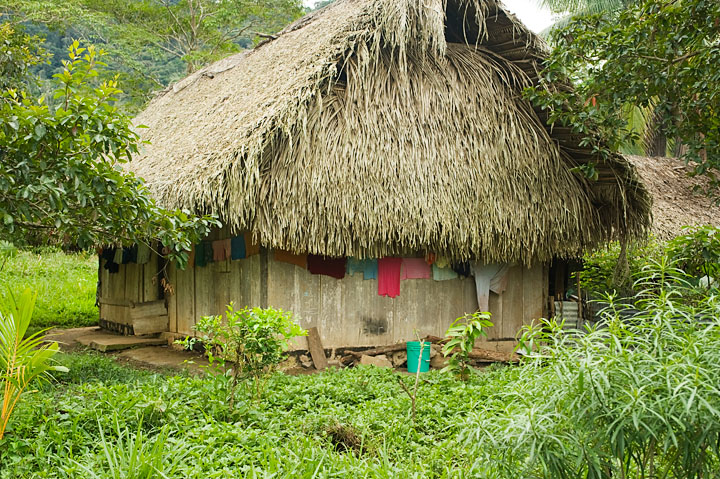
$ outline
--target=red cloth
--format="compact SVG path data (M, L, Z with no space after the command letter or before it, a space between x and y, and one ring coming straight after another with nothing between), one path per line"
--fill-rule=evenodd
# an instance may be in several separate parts
M431 270L430 265L426 262L424 258L402 258L402 267L401 280L410 279L429 279L431 276Z
M307 255L307 268L310 273L330 276L337 279L345 278L347 258L333 258L317 255Z
M400 282L402 258L392 258L387 257L378 259L378 294L382 296L387 296L394 298L400 294Z

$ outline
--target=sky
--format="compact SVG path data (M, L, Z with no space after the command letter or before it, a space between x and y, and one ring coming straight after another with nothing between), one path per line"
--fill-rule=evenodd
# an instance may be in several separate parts
M502 0L509 11L517 15L520 20L532 31L537 32L541 31L553 23L553 16L550 11L545 8L539 6L540 0ZM304 0L305 6L313 6L316 0Z

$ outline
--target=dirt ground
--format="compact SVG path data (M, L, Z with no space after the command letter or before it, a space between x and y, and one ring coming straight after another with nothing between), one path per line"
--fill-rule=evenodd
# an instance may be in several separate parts
M197 352L180 350L166 344L155 344L148 346L143 346L141 342L137 346L133 346L133 337L122 336L102 331L96 327L88 327L86 328L60 329L51 330L46 336L47 340L57 341L62 351L75 352L93 348L91 344L96 343L121 345L122 348L105 352L120 362L142 369L163 370L188 370L192 372L202 372L202 367L208 365L207 359ZM162 341L153 341L157 343Z

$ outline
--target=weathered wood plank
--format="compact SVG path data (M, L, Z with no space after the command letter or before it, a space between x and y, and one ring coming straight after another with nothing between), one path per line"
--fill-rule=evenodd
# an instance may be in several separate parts
M523 324L523 289L524 273L528 270L523 266L518 265L510 268L508 272L507 287L505 291L500 295L502 303L502 310L503 314L499 339L503 340L514 339L517 333L521 328Z
M158 300L154 301L141 303L136 303L130 310L130 317L134 320L162 315L167 316L168 313L165 300Z
M129 305L105 304L102 310L102 314L101 318L108 321L120 324L124 324L128 325L132 323L129 316L129 312L130 308Z
M304 270L298 268L300 274L297 281L302 282L301 278L310 282L311 288L315 288L316 283L319 292L318 313L312 320L312 324L318 327L322 333L324 338L332 340L337 340L342 338L346 332L353 333L348 329L352 326L348 323L344 313L343 300L343 289L342 284L345 280L341 280L323 275L314 275ZM306 297L303 290L302 297L305 304L312 303L312 298L309 293Z
M124 269L125 289L125 293L124 298L137 303L142 301L141 290L142 292L142 278L141 273L142 265L132 264L126 264Z
M173 288L172 293L166 293L166 299L168 306L168 331L177 332L177 276L175 264L170 264L167 269L168 279Z
M312 327L308 329L307 344L313 362L317 370L322 370L328 367L328 363L317 327Z
M168 331L168 316L166 315L149 316L133 319L133 328L134 334L138 336L163 332Z
M142 295L140 299L141 301L146 302L160 299L159 294L158 278L156 277L158 272L158 257L156 254L152 253L149 260L146 264L140 266L142 269Z
M545 294L544 289L545 281L543 275L544 268L540 263L524 271L523 280L523 324L530 324L532 321L543 317L544 312Z
M176 320L176 332L189 335L193 334L192 327L195 323L194 319L195 315L195 291L194 282L195 270L201 268L188 268L185 270L180 270L176 269L176 281L177 283L175 292L177 305Z
M220 314L224 311L224 307L215 303L215 296L214 291L216 287L214 283L214 262L204 267L198 267L194 269L195 275L195 281L194 285L195 291L195 313L191 320L190 329L194 326L201 317Z
M401 351L405 351L407 347L407 342L401 342L391 345L377 348L365 351L356 351L348 350L347 353L359 358L364 355L371 356L375 356L395 352ZM430 341L429 337L435 337L433 336L427 336L424 340Z

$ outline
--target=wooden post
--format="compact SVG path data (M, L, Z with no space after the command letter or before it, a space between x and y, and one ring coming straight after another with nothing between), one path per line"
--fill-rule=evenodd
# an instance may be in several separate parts
M317 327L308 328L308 334L307 339L308 345L308 349L312 358L314 365L317 370L322 370L328 367L328 363Z

